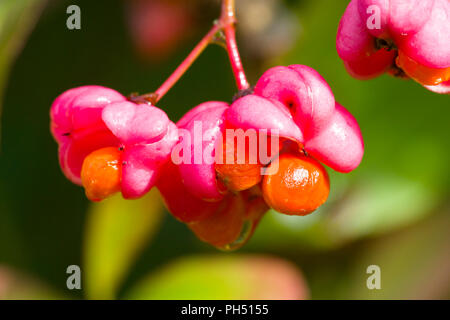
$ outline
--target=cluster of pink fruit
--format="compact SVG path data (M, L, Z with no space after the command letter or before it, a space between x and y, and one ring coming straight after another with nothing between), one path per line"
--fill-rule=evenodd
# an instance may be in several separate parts
M322 163L339 172L350 172L358 166L363 156L364 148L359 126L353 116L343 107L337 103L328 84L316 71L306 66L296 65L272 68L265 73L251 90L245 78L234 41L233 29L224 29L232 64L241 92L233 103L217 102L203 103L190 111L175 124L167 116L163 111L154 106L155 95L149 95L150 99L132 98L128 99L112 89L96 86L87 86L69 90L55 100L51 109L51 130L58 144L61 169L71 181L84 187L89 200L100 201L120 191L125 199L135 199L143 196L153 187L158 188L170 212L179 220L185 223L202 240L222 249L232 249L240 246L250 237L264 213L271 208L281 213L291 215L305 215L314 211L326 201L329 193L329 179ZM399 69L421 83L436 87L434 91L444 92L448 83L449 57L449 41L440 33L432 37L442 51L427 48L430 44L423 39L438 27L449 28L449 3L445 0L426 1L420 2L427 18L418 17L416 10L404 1L387 1L354 0L350 4L340 26L337 43L339 52L351 73L360 77L370 77L392 68ZM380 4L382 28L377 31L369 30L364 22L365 6ZM250 139L236 148L235 136L229 141L227 132L255 132L258 138L264 133L268 136L266 140L259 139L256 148L250 147ZM187 68L182 65L169 80L172 85ZM209 157L212 161L195 161L196 150ZM211 39L222 26L218 23L205 39ZM231 1L224 1L224 9L234 9ZM195 52L188 57L189 64L199 55ZM424 77L432 74L434 81L425 83ZM266 149L267 159L262 159L260 149ZM164 84L159 92L165 93L170 86ZM192 138L200 127L200 139ZM207 40L202 40L198 47L204 49ZM176 155L185 161L173 161ZM273 146L267 154L267 144ZM242 151L244 158L237 156Z
M259 80L252 94L245 95L229 105L223 102L207 102L191 110L175 125L163 111L149 104L131 102L115 91L104 87L90 86L71 89L56 99L51 110L53 135L59 144L60 161L63 171L72 182L83 185L90 200L99 201L119 191L128 199L140 198L153 187L157 186L174 216L189 225L200 238L218 247L227 247L249 236L262 215L271 207L285 214L305 215L312 212L326 201L329 190L328 176L318 160L338 171L348 172L359 166L363 153L363 143L359 128L355 120L343 107L336 103L330 88L322 77L308 66L296 66L271 68ZM234 156L238 148L227 146L221 138L231 129L277 132L279 143L267 162L238 163ZM186 161L175 165L170 154L177 144L185 144L178 130L182 129L193 134L195 123L201 123L203 139L198 142L194 139L188 148L196 149L195 143L200 143L203 154L210 153L213 158L218 144L225 150L224 155L231 151L233 155L231 162L202 162ZM279 169L272 174L263 176L264 167L270 168L275 161ZM250 157L250 149L246 148L245 159Z

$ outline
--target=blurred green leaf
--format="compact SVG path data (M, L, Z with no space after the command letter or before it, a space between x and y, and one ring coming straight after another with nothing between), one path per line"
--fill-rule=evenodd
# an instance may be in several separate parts
M341 241L363 237L376 235L409 225L417 221L433 210L433 208L439 203L435 200L439 198L429 190L419 183L398 177L379 176L375 177L372 176L370 180L367 180L356 187L353 193L349 195L347 199L330 213L329 221L327 221L329 230L340 235Z
M118 289L140 250L147 245L151 237L158 228L163 210L163 204L157 191L153 190L140 200L125 200L119 195L99 203L93 204L88 215L85 237L84 250L84 273L86 281L86 290L87 298L94 299L110 299L115 298Z
M180 259L152 274L138 284L126 297L130 299L174 299L178 300L185 299L270 299L305 299L309 297L308 289L300 272L295 266L284 260L267 256L233 255L226 256L222 255L214 255L212 256L194 256Z
M9 73L11 63L22 47L27 36L33 27L42 10L46 1L44 0L2 0L0 3L0 115L1 111L2 94L6 84L6 80Z

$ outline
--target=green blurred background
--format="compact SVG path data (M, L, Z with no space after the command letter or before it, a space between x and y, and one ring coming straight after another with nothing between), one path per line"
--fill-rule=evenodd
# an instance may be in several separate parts
M236 252L223 253L202 243L184 226L165 211L156 191L139 201L124 201L116 197L95 206L86 200L81 189L65 179L58 166L56 144L49 133L49 108L54 98L65 90L79 85L96 84L113 88L125 94L137 91L143 93L157 88L208 29L219 10L219 0L159 1L182 7L188 18L181 32L175 32L172 43L143 47L130 24L132 0L65 1L61 0L0 0L0 103L1 117L0 182L0 298L47 298L228 299L301 298L326 299L450 299L450 240L449 163L450 157L449 98L428 92L415 83L385 76L369 81L357 81L348 75L336 53L335 36L339 20L348 2L343 0L237 0L240 21L238 32L244 64L253 83L267 68L275 65L306 64L318 70L330 84L338 101L348 108L360 122L366 146L365 156L358 170L346 175L330 172L332 189L328 203L309 217L289 217L269 212L248 244ZM174 120L199 103L209 100L230 101L236 90L225 51L220 46L211 46L159 105ZM66 267L79 264L83 274L82 290L69 291L66 287ZM68 30L66 8L73 3L81 7L82 30ZM366 269L370 264L381 267L381 290L368 290ZM153 26L156 31L169 28L158 23ZM169 17L163 21L173 24L180 20Z

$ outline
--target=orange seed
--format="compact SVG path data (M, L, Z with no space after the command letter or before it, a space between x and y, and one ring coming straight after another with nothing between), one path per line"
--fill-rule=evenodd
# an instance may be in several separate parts
M82 166L81 175L82 183L84 187L87 198L92 201L100 201L121 190L121 173L122 169L121 158L121 152L115 147L107 147L95 151L89 154L85 159Z

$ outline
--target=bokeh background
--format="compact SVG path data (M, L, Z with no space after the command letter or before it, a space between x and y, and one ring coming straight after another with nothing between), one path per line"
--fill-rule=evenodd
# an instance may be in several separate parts
M208 29L219 10L218 0L147 0L143 2L128 0L0 0L0 101L1 105L0 176L0 299L23 298L99 299L122 298L153 299L272 299L450 299L450 239L449 164L450 156L450 97L430 93L415 83L385 76L369 81L357 81L348 75L336 53L335 37L340 17L349 1L341 0L237 0L239 19L238 33L244 64L252 83L268 68L275 65L306 64L318 70L330 84L337 99L355 115L362 129L366 150L362 165L352 173L346 175L330 172L332 189L328 203L308 217L288 217L272 212L266 215L250 242L237 252L225 253L203 244L183 225L168 215L155 191L139 201L124 201L117 197L99 204L88 203L82 190L65 179L58 166L56 144L49 133L49 108L54 98L67 89L84 84L104 85L124 93L153 91L158 87ZM230 101L236 90L225 51L219 46L211 46L159 105L174 120L199 103L209 100ZM82 290L69 291L66 286L66 267L79 264L83 274ZM81 9L82 30L68 30L66 7L76 3ZM381 267L381 290L368 290L366 269L370 264Z

